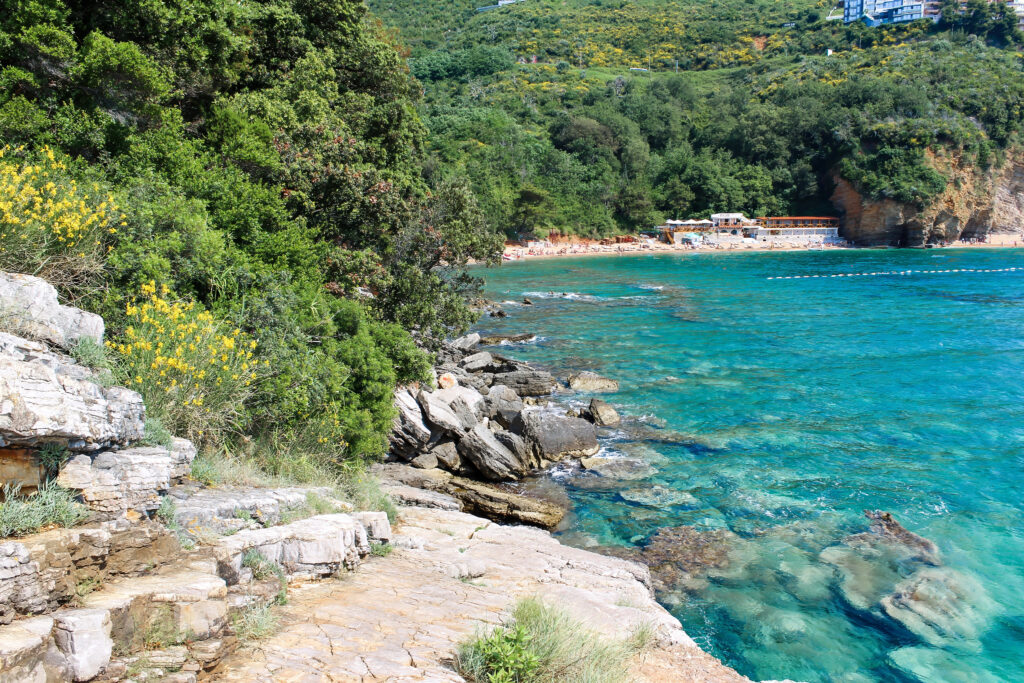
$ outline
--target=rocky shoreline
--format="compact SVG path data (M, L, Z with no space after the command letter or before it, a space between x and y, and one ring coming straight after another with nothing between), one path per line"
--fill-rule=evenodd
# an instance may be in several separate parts
M390 461L374 469L388 491L401 501L450 509L462 509L498 522L524 523L551 529L556 527L567 511L552 502L517 491L509 485L565 461L585 462L600 451L597 427L618 424L620 418L612 406L596 398L582 411L576 415L548 404L546 398L571 389L593 392L615 390L617 382L589 372L572 374L564 387L551 373L480 348L481 337L474 333L443 346L435 369L436 387L403 387L395 392L396 418L390 440Z

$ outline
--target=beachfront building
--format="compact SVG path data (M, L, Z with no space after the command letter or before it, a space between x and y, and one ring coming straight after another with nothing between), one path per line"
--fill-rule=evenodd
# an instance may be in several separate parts
M819 216L785 216L783 217L761 217L757 219L757 226L747 232L749 236L760 242L771 242L777 240L792 242L812 242L826 244L835 244L841 241L838 234L839 226L839 219L835 217Z
M870 26L874 26L919 20L926 17L937 20L940 15L939 10L939 2L932 0L845 0L844 9L844 23L851 23L857 21L863 21Z

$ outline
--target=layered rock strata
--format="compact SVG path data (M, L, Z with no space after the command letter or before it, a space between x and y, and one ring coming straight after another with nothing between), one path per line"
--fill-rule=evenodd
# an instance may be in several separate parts
M857 245L885 245L909 247L967 239L978 239L993 234L1019 235L1024 241L1024 153L1011 153L1003 166L980 170L973 161L954 156L929 156L929 163L950 180L945 190L923 207L886 198L876 200L864 196L848 181L838 176L834 178L837 185L830 200L841 214L841 235Z

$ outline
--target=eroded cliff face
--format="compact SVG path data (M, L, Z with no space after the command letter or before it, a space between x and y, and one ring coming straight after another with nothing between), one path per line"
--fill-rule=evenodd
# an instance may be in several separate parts
M1009 155L1002 166L984 171L956 156L944 155L930 155L930 162L950 180L944 192L923 208L889 199L875 200L862 196L850 182L838 176L833 177L837 185L830 200L841 214L841 235L857 245L887 245L908 247L982 237L995 234L1018 235L1024 240L1024 151L1018 150Z

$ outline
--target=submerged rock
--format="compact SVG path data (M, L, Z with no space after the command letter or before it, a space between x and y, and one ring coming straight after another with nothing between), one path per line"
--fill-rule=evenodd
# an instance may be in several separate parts
M943 568L927 568L918 571L900 583L892 594L881 600L881 605L886 615L895 620L930 644L936 646L954 646L971 649L980 648L978 640L986 628L989 616L995 610L995 604L976 580L964 574Z
M693 577L715 569L723 569L730 564L729 552L738 539L732 532L722 529L703 531L691 526L659 528L641 547L631 548L609 547L602 548L600 552L641 562L650 568L654 588L659 591L666 591L689 584Z
M974 663L965 660L960 653L953 653L927 646L902 647L890 652L888 659L893 666L914 677L918 680L957 683L1000 683L1000 679L983 670Z
M569 387L578 391L601 392L613 392L618 391L619 385L617 381L602 376L594 372L588 371L582 371L582 372L570 374L567 379Z
M695 506L699 504L696 498L688 492L675 490L659 485L648 487L628 489L620 492L620 496L627 501L655 507L661 507L675 505Z
M865 516L872 521L870 525L870 532L896 545L905 547L911 553L911 558L935 566L941 565L940 553L935 543L906 529L896 521L890 513L875 510L873 511L865 511Z
M608 478L627 480L645 479L658 471L645 461L636 458L626 457L591 457L581 459L580 464L586 470Z

